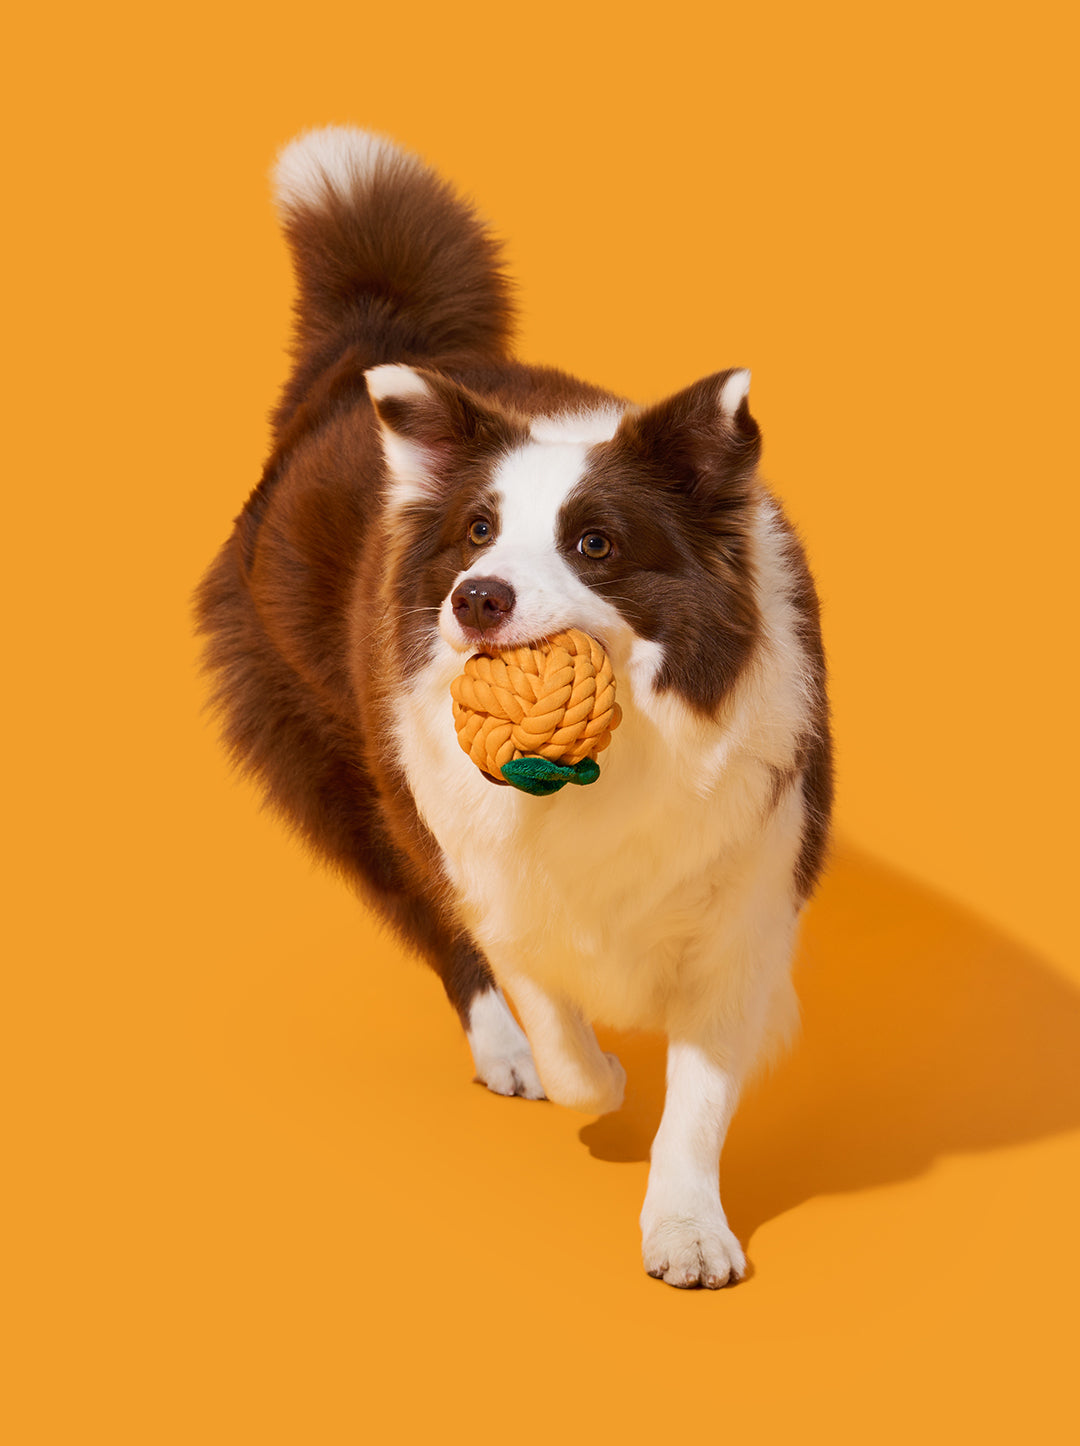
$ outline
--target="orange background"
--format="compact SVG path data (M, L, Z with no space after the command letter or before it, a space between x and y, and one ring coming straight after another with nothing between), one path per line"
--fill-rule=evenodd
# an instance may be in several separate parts
M7 759L9 1206L12 1442L695 1441L1067 1440L1075 1429L1080 970L1075 944L1075 178L1066 99L1076 90L1064 5L656 6L218 6L178 8L56 6L9 24L7 281ZM291 283L264 179L275 150L299 130L330 121L368 125L419 151L473 196L506 240L523 307L522 351L647 401L725 365L750 364L770 475L804 532L824 597L840 753L839 850L804 934L804 1039L739 1112L725 1160L725 1200L755 1267L748 1283L719 1295L675 1293L640 1273L636 1221L662 1089L658 1040L616 1040L632 1076L626 1109L599 1122L472 1087L466 1047L432 977L401 957L338 883L315 867L227 770L201 706L187 598L259 473L288 330Z

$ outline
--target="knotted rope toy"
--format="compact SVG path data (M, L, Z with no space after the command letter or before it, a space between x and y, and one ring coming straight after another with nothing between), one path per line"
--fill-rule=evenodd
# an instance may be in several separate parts
M570 783L585 785L596 781L600 771L595 755L607 748L621 717L610 660L595 639L573 629L555 634L533 646L514 648L494 654L475 653L451 686L454 720L459 743L481 770L496 781L505 782L534 795L548 796Z

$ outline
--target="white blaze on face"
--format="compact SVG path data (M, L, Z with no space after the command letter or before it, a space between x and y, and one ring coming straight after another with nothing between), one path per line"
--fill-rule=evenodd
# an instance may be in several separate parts
M536 641L571 626L611 643L628 629L615 607L583 582L558 549L558 514L583 476L588 448L584 443L536 442L519 449L501 463L492 478L499 512L496 540L476 550L474 563L455 578L452 588L468 578L496 578L512 586L516 599L512 614L487 636L495 646L509 647ZM439 626L443 638L459 652L472 652L476 644L465 637L455 618L448 593L440 609Z

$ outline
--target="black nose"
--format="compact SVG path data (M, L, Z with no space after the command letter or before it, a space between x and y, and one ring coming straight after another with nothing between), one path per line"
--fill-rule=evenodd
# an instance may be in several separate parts
M497 578L467 578L456 587L451 595L451 602L455 617L462 627L484 632L495 627L509 615L515 605L515 592L509 584Z

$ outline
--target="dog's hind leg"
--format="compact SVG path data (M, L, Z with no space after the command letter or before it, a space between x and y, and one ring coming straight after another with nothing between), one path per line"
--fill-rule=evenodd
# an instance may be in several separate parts
M532 1099L544 1099L545 1095L527 1038L512 1014L500 990L493 986L474 994L468 1010L467 1035L479 1080L495 1093Z
M449 1000L457 1011L464 1027L476 1069L476 1079L496 1094L534 1099L545 1098L528 1040L512 1014L483 955L466 935L435 953L432 962L441 978Z

